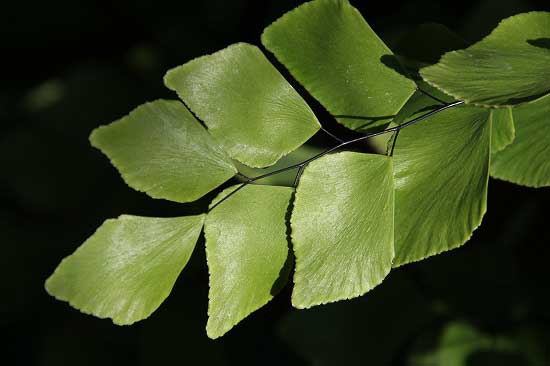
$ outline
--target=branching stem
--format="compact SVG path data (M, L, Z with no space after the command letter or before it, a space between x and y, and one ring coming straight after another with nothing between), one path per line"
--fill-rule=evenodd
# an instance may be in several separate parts
M451 103L447 103L435 109L409 121L394 127L368 134L346 141L342 141L337 145L313 156L299 163L254 177L249 178L239 173L239 175L246 178L245 182L241 183L237 188L209 208L208 213L216 207L243 188L247 185L268 177L294 169L298 169L298 171L294 183L294 188L296 188L303 169L311 162L320 158L343 147L377 136L398 131L409 126L428 118L445 110L458 106L463 105L465 101L456 101Z

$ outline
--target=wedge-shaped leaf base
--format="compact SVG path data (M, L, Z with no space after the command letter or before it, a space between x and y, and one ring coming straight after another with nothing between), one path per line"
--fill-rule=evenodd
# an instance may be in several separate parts
M196 115L207 125L209 130L231 157L251 167L265 167L273 164L283 156L296 149L316 133L320 126L315 116L307 104L267 59L257 47L242 42L210 55L200 57L169 71L165 77L165 84L177 93Z
M266 304L280 289L286 282L288 274L289 246L287 238L287 228L285 219L292 194L292 188L286 187L248 185L218 205L208 214L205 224L206 250L210 277L210 282L207 333L210 338L220 337L248 315ZM212 203L213 206L237 187L230 187L222 192Z
M467 241L473 232L480 224L486 209L491 130L491 125L488 110L470 107L455 107L401 130L397 138L394 153L395 177L395 254L394 267L423 259L429 256L458 247Z
M513 143L492 156L491 167L491 176L518 184L533 187L543 187L550 186L550 96L546 96L538 100L513 109L516 137Z
M65 258L46 282L46 289L50 295L67 302L84 313L91 314L101 318L111 318L116 325L127 325L146 318L155 311L169 294L178 276L190 258L204 221L204 215L174 218L152 218L123 215L116 219L107 219L90 238L71 255Z
M284 15L265 30L262 36L262 42L306 89L343 125L356 130L368 130L388 123L415 90L415 83L402 75L397 61L391 52L369 26L358 11L350 5L347 0L315 0L302 5Z
M291 221L293 246L296 259L296 267L292 297L292 304L298 308L307 308L312 306L360 296L381 283L390 270L394 254L393 243L393 233L394 195L392 161L388 156L344 152L324 157L311 163L304 171L297 189Z
M222 151L214 140L186 108L178 101L158 100L138 107L127 116L109 125L100 127L93 131L90 138L92 145L107 155L130 187L143 192L154 198L161 198L178 202L189 202L198 199L233 176L237 171L227 155Z
M421 76L431 84L458 99L473 104L485 106L513 105L537 98L550 92L550 51L547 41L550 37L550 12L531 12L513 16L504 20L484 39L466 49L449 52L442 57L438 64L421 69Z

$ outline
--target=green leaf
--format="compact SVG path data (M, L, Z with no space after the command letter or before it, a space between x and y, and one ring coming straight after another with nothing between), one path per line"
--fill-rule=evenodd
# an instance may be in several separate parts
M393 266L398 266L455 248L467 241L475 228L479 225L486 210L486 206L491 130L488 110L469 107L455 107L402 130L397 139L394 153L395 175L395 228L395 245L396 257Z
M106 220L90 238L71 255L65 258L46 282L46 291L59 300L68 301L70 305L87 314L91 314L101 318L111 318L116 325L127 325L146 318L155 311L169 294L179 274L189 260L202 227L205 215L171 218L153 218L123 215L116 219Z
M231 157L251 167L265 167L273 164L283 156L296 149L316 133L320 126L315 116L307 104L267 59L257 47L243 43L238 43L213 54L197 58L171 70L165 75L165 85L175 91L190 108L207 126L210 132Z
M276 171L292 165L298 164L322 152L324 149L320 147L309 144L304 144L293 152L282 158L274 165L264 169L256 168L251 168L243 164L237 163L236 165L239 172L249 177L253 177ZM292 186L296 176L296 169L292 169L287 171L269 176L260 180L263 185L282 186ZM243 183L246 179L239 175L239 180Z
M352 129L363 130L383 125L389 122L415 90L414 82L401 75L396 59L388 48L364 20L360 13L345 0L315 0L302 5L286 14L267 28L262 35L262 42L306 89L342 124Z
M207 333L210 338L219 338L244 318L270 301L286 282L288 274L289 247L287 237L287 228L285 219L292 194L293 188L257 185L248 185L217 206L208 214L205 224L206 250L210 279L210 283ZM230 187L222 192L211 204L214 205L237 187Z
M390 270L394 254L393 243L394 188L393 183L392 160L388 156L345 152L323 157L310 163L303 173L297 189L291 221L292 237L296 259L295 285L292 295L292 304L298 308L306 308L316 305L360 296L381 283Z
M408 100L398 113L397 113L392 122L387 127L394 127L435 109L440 106L440 103L430 98L427 98L425 94L417 90ZM396 132L379 135L369 139L369 143L374 147L375 151L389 155L395 138L399 133L399 131Z
M509 107L502 109L492 109L491 112L492 125L491 144L491 152L495 153L503 149L514 141L515 134L514 120L511 107Z
M514 142L492 156L491 167L491 176L518 184L533 187L541 187L550 186L550 145L549 141L550 131L550 96L546 96L533 102L528 103L513 109L515 129L516 136Z
M419 116L429 112L441 106L441 103L433 99L428 97L423 93L417 90L409 99L403 107L398 113L395 117L393 122L397 125L400 125Z
M439 63L421 70L422 77L434 86L455 97L468 103L485 106L513 105L540 97L550 91L550 50L548 44L550 33L550 12L531 12L513 16L502 21L489 36L466 49L450 52L444 55Z
M126 183L132 188L146 193L153 198L162 198L178 202L194 201L215 188L233 176L237 171L229 159L207 132L181 103L176 101L157 100L138 107L127 116L109 125L96 128L90 136L91 143L109 157L113 165L118 169Z

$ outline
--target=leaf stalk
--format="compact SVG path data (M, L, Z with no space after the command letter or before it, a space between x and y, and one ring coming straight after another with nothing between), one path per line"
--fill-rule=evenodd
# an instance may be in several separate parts
M238 175L244 177L246 180L235 189L219 201L209 208L208 212L210 212L216 207L243 188L247 185L262 179L288 171L294 169L298 169L293 187L296 189L298 183L301 175L306 166L311 162L320 158L343 147L378 136L385 134L399 131L402 129L412 125L451 108L464 105L464 101L454 101L456 102L446 103L439 107L433 110L400 125L380 131L364 135L360 137L345 141L335 137L336 140L342 141L337 145L321 152L299 163L292 165L267 173L254 177L247 177L239 172ZM320 128L324 131L327 131L323 128ZM392 147L392 154L393 152L393 146Z

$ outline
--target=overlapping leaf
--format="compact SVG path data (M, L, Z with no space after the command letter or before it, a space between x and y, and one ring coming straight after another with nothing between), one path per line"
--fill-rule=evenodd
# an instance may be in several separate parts
M343 152L337 154L326 156L313 162L305 169L298 186L291 220L292 238L296 260L296 268L292 298L293 306L300 308L306 308L316 305L360 296L382 282L390 270L394 254L393 243L393 226L394 204L392 161L388 156Z
M431 111L442 105L439 102L428 97L420 91L416 91L406 103L396 116L393 121L395 125L400 125L406 122L423 114Z
M491 152L494 153L503 149L514 141L515 136L514 117L513 119L512 109L509 107L502 109L492 109L490 117L492 121L491 146Z
M319 124L314 114L305 102L293 88L271 64L257 47L242 42L210 55L200 57L169 71L165 77L165 84L177 93L196 115L203 120L211 133L232 158L252 167L265 167L273 164L280 158L300 146L319 129Z
M298 186L290 224L296 260L292 304L300 309L359 296L381 283L391 268L461 246L480 223L486 209L489 168L493 176L533 187L550 186L550 147L546 138L550 133L550 65L550 13L532 12L505 19L488 37L468 48L461 39L439 25L426 25L402 41L397 59L347 0L314 0L291 11L266 29L261 41L341 124L358 131L381 127L392 121L397 125L434 109L441 100L448 102L457 99L476 105L448 110L403 130L390 141L395 157L344 152L323 157L309 163ZM180 102L160 100L142 105L120 120L92 132L91 142L109 157L128 185L151 196L181 202L194 201L220 185L238 172L229 156L251 167L267 167L299 147L321 127L308 105L255 46L239 43L213 54L195 59L168 72L164 80L207 125L209 133ZM116 324L129 324L147 317L163 302L192 253L206 215L167 219L124 216L106 222L75 253L64 259L46 283L47 292L84 312L113 319ZM286 282L290 266L286 219L293 189L286 187L248 185L221 203L236 187L227 188L211 205L216 207L206 216L205 234L210 283L207 333L212 339L223 335L244 318L267 303ZM428 99L402 71L399 60L417 80L419 67L437 62L441 53L458 48L466 49L449 52L435 65L422 69L419 85L437 96ZM414 39L428 36L436 40L427 48L411 46ZM507 106L527 102L513 110Z
M440 104L438 101L427 98L425 94L418 90L409 98L409 99L394 118L392 122L388 127L393 127L400 125L421 115L429 112L437 108ZM369 143L374 147L374 149L380 153L385 153L389 155L393 146L394 141L399 133L395 132L391 134L388 133L379 135L369 139Z
M352 129L363 130L379 126L388 123L415 90L415 83L400 74L398 62L391 52L365 21L359 12L349 4L347 0L315 0L302 5L291 11L269 26L262 36L262 43L288 68L291 73L339 122Z
M178 276L192 253L204 221L204 215L174 218L152 218L122 215L117 219L107 220L88 240L71 255L64 259L46 283L48 293L60 300L67 301L74 307L88 314L92 314L101 318L111 318L115 324L123 325L130 324L148 317L164 300L169 294Z
M100 127L93 131L90 138L92 144L106 154L130 187L145 192L153 198L162 198L178 202L188 202L198 199L230 178L237 172L230 160L208 133L182 104L176 101L158 100L138 107L127 116L109 125Z
M239 172L249 177L253 177L273 172L287 167L291 165L297 164L318 154L323 151L323 148L319 146L308 144L304 144L293 152L282 158L274 165L264 169L256 168L251 168L243 164L236 163ZM290 170L269 176L261 180L261 183L266 185L281 186L292 186L296 176L296 170ZM246 179L241 175L240 180L244 182Z
M433 85L458 99L472 104L489 106L502 105L512 105L537 98L550 92L550 64L550 12L531 12L513 16L502 21L491 34L479 42L463 50L452 51L444 55L439 63L421 70L422 77Z
M289 250L287 238L287 228L285 220L293 189L285 187L249 185L218 205L209 213L205 223L206 251L210 277L210 284L207 332L210 338L220 337L251 313L266 304L286 282L288 271L286 264L289 257ZM237 187L230 187L220 194L213 203L214 205Z
M550 96L546 96L535 101L523 105L513 109L516 138L513 143L493 155L491 165L491 176L518 184L534 187L550 186L550 145L549 141L550 131Z
M468 240L474 230L480 223L486 208L490 145L490 122L488 110L469 107L459 107L439 113L427 120L401 130L394 150L395 178L395 228L395 266L417 261L440 252L458 247Z

